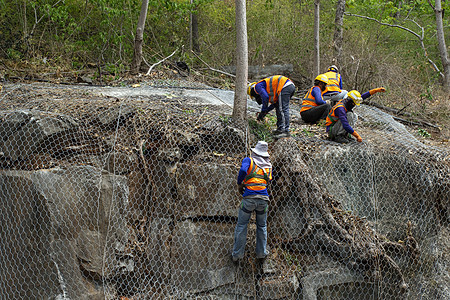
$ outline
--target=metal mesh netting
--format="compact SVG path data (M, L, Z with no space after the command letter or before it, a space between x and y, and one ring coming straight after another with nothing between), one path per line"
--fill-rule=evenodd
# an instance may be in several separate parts
M291 103L292 137L273 141L270 124L256 124L253 116L258 107L249 102L249 129L242 130L233 125L231 117L233 93L186 83L170 82L171 88L143 84L137 88L6 84L0 96L0 195L2 203L0 252L0 298L13 299L449 299L449 257L448 208L450 192L448 148L424 144L406 128L378 109L363 105L356 110L359 120L356 126L365 142L342 145L326 140L325 128L315 125L305 125L300 121L297 104ZM236 190L236 178L242 160L257 141L265 139L269 144L274 178L269 188L268 235L269 255L263 262L255 258L255 215L249 224L245 257L238 265L233 264L230 255L241 197Z

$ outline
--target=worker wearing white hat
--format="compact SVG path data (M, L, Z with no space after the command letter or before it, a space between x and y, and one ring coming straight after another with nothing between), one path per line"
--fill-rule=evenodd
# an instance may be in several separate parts
M256 257L263 259L268 255L266 246L267 242L267 213L269 197L267 190L267 186L272 178L272 164L270 163L267 143L260 140L252 150L251 156L243 159L239 172L237 181L239 194L242 194L243 198L239 208L238 219L234 235L234 244L232 252L232 258L235 263L244 257L248 225L252 212L255 211L256 215Z

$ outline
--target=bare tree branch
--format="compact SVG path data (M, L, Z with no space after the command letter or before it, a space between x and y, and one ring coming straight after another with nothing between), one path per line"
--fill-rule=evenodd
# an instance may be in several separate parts
M190 51L201 61L211 70L215 72L217 72L231 77L236 78L236 75L229 73L213 68L207 63L202 59L193 51Z
M377 19L366 16L359 15L346 12L345 11L345 15L357 17L369 20L374 21L381 25L398 28L406 31L412 34L418 38L419 40L420 45L424 53L424 56L433 67L436 72L444 79L445 79L445 77L438 67L428 56L425 46L423 42L424 36L424 28L420 26L416 21L410 20L410 21L414 22L417 26L421 28L422 34L420 35L412 30L406 27L394 24L385 23L378 20Z
M178 50L177 48L176 50L174 50L172 54L158 62L152 65L147 72L146 75L147 76L149 75L153 68L154 67L163 62L175 54Z
M399 25L386 23L380 21L374 18L373 18L366 16L359 15L346 12L344 12L345 15L357 17L366 19L377 22L378 23L381 25L392 27L396 27L404 30L414 35L418 38L421 39L420 35L410 29Z

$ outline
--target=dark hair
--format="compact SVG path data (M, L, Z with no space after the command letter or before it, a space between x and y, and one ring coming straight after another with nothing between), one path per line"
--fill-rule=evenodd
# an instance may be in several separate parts
M349 111L353 111L352 110L356 105L353 100L349 97L348 97L344 100L344 104L345 108Z

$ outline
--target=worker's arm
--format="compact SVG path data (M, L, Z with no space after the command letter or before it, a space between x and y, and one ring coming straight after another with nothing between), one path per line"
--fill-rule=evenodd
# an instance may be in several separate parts
M384 92L386 91L384 87L382 87L378 88L372 89L368 91L361 95L361 96L363 100L368 98L373 95L379 92Z
M241 164L241 167L238 174L237 183L239 186L243 182L247 174L247 171L250 166L251 161L249 157L245 157L247 158L244 158Z
M311 95L315 98L316 105L321 105L327 103L323 100L320 87L316 86L312 89Z
M262 81L255 85L255 90L257 94L261 96L262 102L262 107L261 111L264 112L268 110L269 96L266 90L266 82L264 81Z

